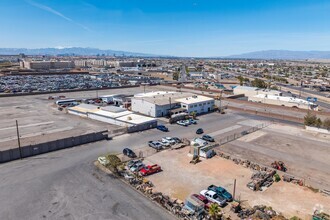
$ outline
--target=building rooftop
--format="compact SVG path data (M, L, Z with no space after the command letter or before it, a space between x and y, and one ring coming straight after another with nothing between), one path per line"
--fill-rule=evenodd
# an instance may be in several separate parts
M287 102L302 104L309 105L316 105L312 102L310 102L302 99L291 97L279 96L263 94L259 94L255 96L254 97L267 99L276 100Z
M84 113L90 112L94 112L99 111L99 110L98 106L89 104L81 104L73 107L67 108L70 110L78 111Z
M117 118L117 120L122 121L135 125L141 124L153 121L156 121L156 119L149 117L136 114L132 113L132 114L124 116Z
M132 114L132 112L125 110L126 111L116 112L112 112L103 110L99 110L94 112L93 113L93 114L106 117L114 119L116 119L120 117L125 116Z
M127 111L126 109L120 107L114 106L108 106L104 107L101 107L101 110L108 111L108 112L117 113Z
M176 99L175 101L186 104L192 104L202 102L209 101L213 101L214 99L209 97L198 95L192 95L192 96L184 98Z
M154 96L167 94L171 93L175 93L177 92L169 91L153 91L155 92L140 93L134 95L134 97L138 98L141 97L152 97Z
M144 100L147 102L153 103L157 105L167 105L171 103L171 104L178 103L177 99L188 97L194 95L191 93L186 93L173 92L169 93L165 93L149 97L134 97L133 99L138 98L136 99Z

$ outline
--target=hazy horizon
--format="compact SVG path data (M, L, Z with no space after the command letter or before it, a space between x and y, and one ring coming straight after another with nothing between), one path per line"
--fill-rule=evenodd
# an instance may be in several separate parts
M213 0L206 2L200 0L190 1L160 1L156 2L148 0L143 2L123 0L108 1L96 0L59 1L41 0L19 0L15 1L5 0L0 2L0 14L1 26L6 32L0 36L0 48L37 48L87 47L105 50L114 50L161 55L196 57L215 57L233 55L256 51L273 50L314 51L330 51L330 33L329 28L330 12L330 2L323 0L293 0L289 1L281 0L275 2L255 0L250 1L238 0L227 1L219 0Z

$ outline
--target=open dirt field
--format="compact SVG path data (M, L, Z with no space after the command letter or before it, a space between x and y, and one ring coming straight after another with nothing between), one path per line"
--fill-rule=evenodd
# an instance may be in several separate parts
M319 193L315 193L308 188L281 181L279 183L275 183L269 188L264 191L254 192L245 186L250 180L251 170L235 164L231 161L216 157L201 162L195 165L190 164L189 147L178 150L168 150L152 155L145 160L145 164L152 163L156 163L162 166L163 172L158 173L148 177L155 185L155 190L163 192L175 198L183 200L191 193L198 193L212 184L224 186L229 192L233 192L233 183L235 178L237 180L236 197L248 202L250 206L259 205L265 205L273 207L273 209L280 212L287 217L298 216L304 219L309 219L315 207L323 207L323 210L328 213L330 212L330 198ZM228 205L225 210L229 209Z
M220 149L225 152L242 158L251 160L268 166L276 160L280 160L286 163L288 169L287 173L297 176L305 180L306 184L310 184L314 187L322 189L330 189L330 136L313 133L308 132L301 128L276 124L275 124L261 130L243 137L237 140L224 145Z

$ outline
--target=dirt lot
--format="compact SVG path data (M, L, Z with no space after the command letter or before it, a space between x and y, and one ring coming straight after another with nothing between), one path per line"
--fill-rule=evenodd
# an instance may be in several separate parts
M232 193L234 179L237 179L236 198L247 201L251 206L256 205L262 205L272 206L275 210L280 212L287 217L291 217L295 215L299 216L305 219L310 219L310 216L313 212L314 207L323 207L323 210L328 213L330 212L330 197L326 197L319 193L315 193L308 188L284 182L275 183L269 188L262 192L253 192L245 186L249 182L252 171L239 165L234 164L232 161L216 157L201 162L195 165L190 164L189 147L178 150L169 150L158 153L151 156L146 159L145 163L156 163L162 166L163 172L148 177L155 185L155 190L163 192L173 197L183 200L191 193L198 193L211 184L222 185ZM225 209L226 211L229 207L228 205Z
M48 100L49 95L46 94L42 95L37 95L10 97L4 97L0 98L0 149L17 148L17 140L15 120L18 120L22 146L27 145L44 142L91 132L105 130L113 130L119 128L118 126L81 118L58 111L53 105L54 100ZM98 95L113 94L132 94L140 92L143 92L143 88L127 88L125 89L115 89L98 91ZM84 92L63 93L51 94L53 96L64 95L68 98L96 98L96 91L86 91ZM151 87L146 87L146 91L150 91L156 89Z
M247 159L269 166L274 160L282 160L287 166L288 170L287 172L305 180L306 184L310 184L314 187L322 189L330 189L330 162L329 158L330 152L330 136L313 133L308 132L301 128L276 124L274 124L264 129L248 135L221 147L222 151Z

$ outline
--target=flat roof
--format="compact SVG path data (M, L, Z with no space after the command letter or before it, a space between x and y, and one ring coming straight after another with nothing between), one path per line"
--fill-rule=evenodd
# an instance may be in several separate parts
M116 113L127 111L128 110L120 107L114 106L105 106L107 107L102 107L99 109L106 111Z
M149 117L136 114L132 113L132 114L124 116L117 118L117 120L123 121L131 124L138 125L136 124L141 124L149 122L156 121L156 119Z
M192 104L202 102L209 101L213 101L214 99L209 97L198 95L194 95L189 97L184 98L176 99L176 101L181 103L188 104Z
M158 105L169 105L170 103L170 97L171 99L171 104L178 103L177 99L188 97L194 95L191 93L182 93L176 92L174 93L169 93L155 96L151 97L136 97L132 98L132 100L135 99L142 100Z
M309 105L316 105L312 102L306 101L307 100L291 97L280 96L270 95L263 94L259 94L253 97L268 99L273 100L277 100L286 102L290 102L295 103Z
M118 119L117 118L131 114L132 114L132 112L125 110L127 111L117 112L111 112L102 110L98 110L98 111L93 112L93 114L106 117L114 119Z
M141 93L135 94L134 97L151 97L159 95L162 95L170 93L177 93L173 91L151 91L153 92Z
M81 104L73 107L69 107L68 110L70 110L77 111L82 113L93 112L99 111L98 106L89 104Z

